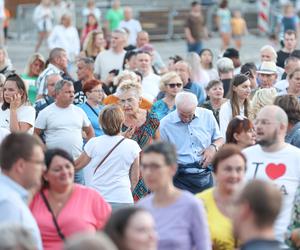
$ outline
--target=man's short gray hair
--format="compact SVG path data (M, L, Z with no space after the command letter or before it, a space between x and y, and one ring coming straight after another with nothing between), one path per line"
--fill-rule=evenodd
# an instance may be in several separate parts
M198 100L195 94L191 92L185 91L178 93L175 98L175 103L176 107L191 106L197 106L198 104Z
M18 249L23 250L36 250L36 244L30 232L23 227L19 225L13 224L7 224L5 223L0 226L0 249L3 250L14 250Z
M45 77L45 81L47 85L48 84L48 80L52 77L56 76L60 78L61 81L62 79L62 78L60 74L58 73L52 73L48 75Z
M64 85L68 84L66 85L70 86L72 85L73 87L73 83L71 81L63 80L63 79L59 81L55 84L55 94L58 94L64 86Z
M221 58L217 61L216 66L217 64L217 69L219 73L228 73L234 70L234 66L233 61L229 58L228 58L225 57Z

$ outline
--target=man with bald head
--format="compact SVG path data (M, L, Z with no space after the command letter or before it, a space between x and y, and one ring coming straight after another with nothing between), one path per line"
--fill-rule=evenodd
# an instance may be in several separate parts
M160 135L162 140L173 144L176 146L178 157L178 169L174 179L174 185L179 188L195 193L200 192L212 186L212 182L210 164L215 154L223 143L223 139L220 132L216 119L211 111L203 108L197 107L198 103L197 97L193 93L187 92L181 92L176 95L175 102L177 109L170 113L161 120L160 127Z
M270 182L276 185L281 192L283 198L283 202L280 214L277 219L275 225L275 238L282 243L283 249L289 249L284 243L284 235L290 221L291 214L295 193L300 181L300 150L292 145L285 143L285 137L287 130L288 122L288 118L285 112L280 107L273 105L268 105L261 109L254 123L257 135L257 145L247 148L243 151L247 159L247 169L246 176L248 180L259 179Z

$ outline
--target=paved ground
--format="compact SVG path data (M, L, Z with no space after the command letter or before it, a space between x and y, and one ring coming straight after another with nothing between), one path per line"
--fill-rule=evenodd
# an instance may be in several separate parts
M9 55L17 72L22 72L26 64L28 57L32 54L34 50L35 40L32 38L24 40L13 39L7 41L7 47ZM257 37L253 35L249 35L244 38L244 46L241 50L241 54L242 62L258 61L259 49L264 45L270 43L267 39L263 37ZM169 56L177 54L183 56L186 54L186 46L184 40L172 40L168 41L157 42L153 43L156 48L161 54L163 59L166 63ZM216 56L220 54L220 39L215 35L214 37L204 42L204 46L212 49ZM43 46L40 52L46 57L47 57L48 52L45 46ZM36 37L35 36L34 33L32 37Z

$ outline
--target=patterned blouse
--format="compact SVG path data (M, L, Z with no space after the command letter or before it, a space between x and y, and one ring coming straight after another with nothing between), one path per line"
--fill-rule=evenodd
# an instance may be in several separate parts
M300 228L300 185L299 185L295 194L295 198L293 207L292 212L291 220L286 233L286 244L292 248L290 249L298 249L294 244L291 239L292 231L295 229Z
M163 101L163 99L156 101L152 106L152 107L151 111L157 114L159 120L160 120L168 114L176 109L175 105L171 108L173 109L169 109L168 105Z
M136 129L131 139L135 140L139 145L142 149L147 145L151 143L159 126L160 123L158 118L156 114L152 112L147 112L147 115L145 123L143 125ZM138 183L133 192L133 197L135 202L137 201L149 193L149 189L146 187L144 182L141 175L140 175L140 179ZM123 132L127 130L127 126L123 125L122 130Z

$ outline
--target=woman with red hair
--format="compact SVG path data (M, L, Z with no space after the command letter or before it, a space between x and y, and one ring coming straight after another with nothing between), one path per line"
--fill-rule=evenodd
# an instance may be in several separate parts
M82 108L87 115L89 119L90 120L95 132L95 136L99 136L103 134L102 130L99 126L98 118L100 113L104 106L102 105L102 101L104 97L104 93L102 87L102 83L98 80L93 79L86 82L83 87L83 91L87 98L86 102L80 105L79 107Z
M256 136L253 124L248 118L238 115L232 119L228 125L226 133L226 143L233 143L238 145L241 149L254 145L256 142Z

